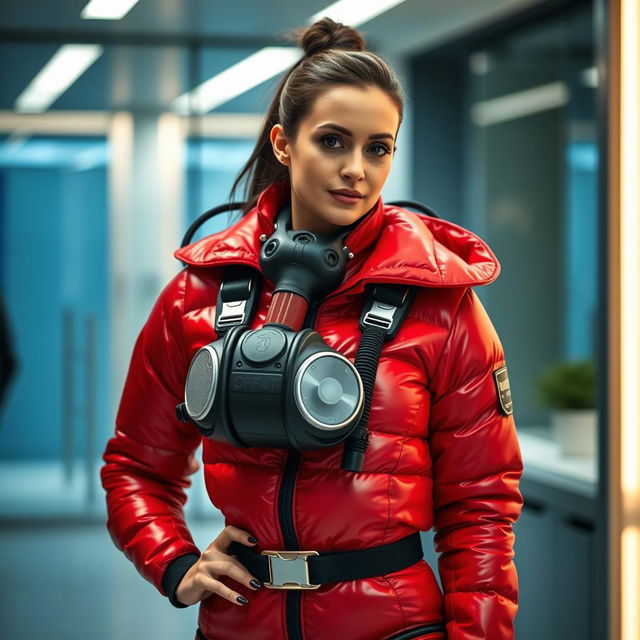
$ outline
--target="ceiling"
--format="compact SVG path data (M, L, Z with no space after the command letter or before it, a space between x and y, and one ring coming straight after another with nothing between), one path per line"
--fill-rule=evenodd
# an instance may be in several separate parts
M51 110L107 110L126 109L155 112L165 110L172 99L265 45L286 44L281 35L286 29L306 24L310 16L331 4L325 0L242 0L238 2L211 0L141 0L121 21L81 20L80 13L88 0L57 0L53 2L0 0L0 110L11 111L16 98L62 43L70 42L96 42L104 45L104 54L52 105ZM371 48L389 59L392 63L536 4L542 0L408 0L359 27ZM217 112L264 112L277 77L217 108ZM188 47L190 41L199 41L203 46Z

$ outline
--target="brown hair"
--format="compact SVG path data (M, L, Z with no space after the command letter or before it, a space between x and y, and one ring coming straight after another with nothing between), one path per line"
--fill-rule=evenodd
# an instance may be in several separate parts
M316 98L327 89L343 84L364 88L375 86L386 92L398 106L401 124L403 116L404 97L399 80L387 62L377 55L365 49L365 41L357 30L324 17L308 27L295 29L286 34L289 39L294 39L304 51L304 55L282 78L269 108L263 127L251 156L236 178L230 192L229 201L233 201L233 195L242 179L246 176L244 214L254 207L261 192L272 183L287 179L289 175L288 168L280 163L274 155L269 136L273 124L280 123L288 140L295 140L300 122L311 109Z

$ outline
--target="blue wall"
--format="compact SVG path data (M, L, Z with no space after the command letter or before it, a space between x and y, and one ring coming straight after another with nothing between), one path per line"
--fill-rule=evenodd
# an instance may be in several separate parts
M13 379L0 414L0 460L23 459L61 459L63 439L63 314L69 309L73 318L73 353L66 361L73 371L73 451L77 458L85 455L86 409L87 400L85 346L87 316L94 316L97 324L96 455L100 454L107 440L113 433L113 417L110 412L109 272L108 184L107 180L108 152L104 139L40 139L29 140L18 155L10 156L0 154L0 277L13 334L19 369ZM186 213L181 234L175 241L176 249L188 225L205 210L226 202L231 183L253 149L253 140L206 140L199 142L189 141L184 209ZM194 239L216 232L238 219L238 211L218 216L204 225ZM89 153L93 159L93 167L80 168L78 157L86 158ZM242 199L241 190L235 196Z
M76 325L73 357L75 408L74 433L76 455L83 454L84 412L86 396L84 382L84 319L87 313L95 314L97 321L97 417L99 434L107 428L107 384L109 379L107 258L108 252L106 175L104 168L82 171L47 168L39 169L5 169L3 173L5 186L1 203L4 231L2 237L3 288L15 342L18 370L6 399L0 431L0 459L30 458L57 458L61 455L62 437L62 318L65 307L71 309Z

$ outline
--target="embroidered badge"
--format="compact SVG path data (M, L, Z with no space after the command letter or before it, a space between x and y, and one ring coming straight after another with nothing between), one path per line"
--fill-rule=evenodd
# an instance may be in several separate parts
M510 385L508 377L507 367L505 366L498 369L493 372L495 382L502 411L505 415L511 415L513 411L512 399Z

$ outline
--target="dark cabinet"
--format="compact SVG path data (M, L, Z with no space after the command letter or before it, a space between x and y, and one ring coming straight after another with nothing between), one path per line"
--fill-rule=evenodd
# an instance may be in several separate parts
M524 504L521 516L514 526L516 538L514 548L519 584L519 609L515 621L516 639L521 640L603 640L596 637L596 598L597 586L595 582L595 498L557 485L548 485L543 481L523 478L521 482Z
M593 525L579 520L569 519L559 521L557 531L557 565L556 596L558 628L554 638L596 640L595 632L595 591L596 587L594 578L595 568L595 542Z
M544 638L550 640L554 637L553 626L553 589L549 587L555 580L555 567L552 550L555 546L555 524L553 514L543 505L536 503L529 505L525 502L521 515L514 527L515 538L514 549L515 555L514 559L518 573L519 607L515 622L516 637L523 640Z
M595 535L596 531L595 500L588 488L582 490L573 483L563 487L558 478L546 480L540 475L522 478L520 487L525 501L521 515L513 528L515 534L514 559L518 573L519 593L519 607L515 622L515 640L605 640L596 634L597 597L598 589L595 579ZM438 580L437 555L433 549L433 530L422 534L425 559L431 565Z

